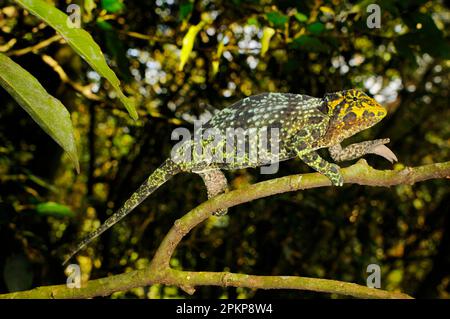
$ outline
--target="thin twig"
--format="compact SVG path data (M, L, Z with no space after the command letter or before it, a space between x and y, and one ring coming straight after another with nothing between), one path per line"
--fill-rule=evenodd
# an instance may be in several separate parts
M47 64L59 75L61 81L69 85L74 89L80 93L85 97L90 100L96 101L100 101L102 99L93 93L92 94L91 88L94 84L91 84L84 86L70 79L64 70L55 59L48 55L42 54L41 59Z
M46 47L55 42L56 42L63 39L62 38L59 34L57 34L53 36L36 44L32 46L16 50L11 51L4 53L8 56L19 56L24 55L30 52L36 52L41 49Z

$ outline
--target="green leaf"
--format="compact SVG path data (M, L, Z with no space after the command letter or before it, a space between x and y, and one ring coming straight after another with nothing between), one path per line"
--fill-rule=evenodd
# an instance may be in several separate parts
M180 55L180 62L178 70L182 71L186 63L193 48L196 36L198 33L203 27L205 23L206 22L202 21L195 26L191 26L186 34L183 39L181 52Z
M286 25L289 19L289 17L279 12L275 11L274 12L270 12L266 14L266 16L269 22L273 23L274 26L278 28L284 28Z
M331 8L326 6L322 6L318 9L324 13L329 15L333 15L334 17L335 13L334 10Z
M113 29L112 25L108 22L103 20L104 19L97 19L96 23L100 28L101 30L106 31L112 31Z
M258 26L259 24L258 19L254 17L251 17L247 19L247 24L249 25L253 25Z
M403 271L400 269L394 269L396 270L392 270L387 276L387 280L388 282L396 285L400 284L403 278Z
M318 39L314 37L306 35L302 35L294 39L291 45L294 48L312 52L326 52L329 48L329 46Z
M38 80L8 57L0 53L0 83L5 89L33 119L49 135L65 150L71 159L77 171L79 171L79 166L72 124L69 112L59 100L47 93Z
M275 33L275 31L274 29L269 27L265 27L263 31L263 34L261 40L261 53L260 51L261 56L264 56L267 51L268 51L271 39Z
M89 22L92 18L92 12L97 6L97 4L95 2L95 0L84 0L84 10Z
M130 82L132 79L132 77L129 66L129 61L126 56L126 49L123 44L118 37L118 33L111 24L104 20L98 19L96 24L99 25L104 37L104 41L106 45L106 51L110 57L112 57L116 63L120 75L124 82Z
M36 206L36 212L40 215L48 215L56 217L73 217L76 215L75 214L68 206L61 204L53 202L44 202L46 203L41 203L37 205Z
M120 82L115 73L108 66L100 48L89 33L82 29L70 26L68 22L70 20L68 16L58 9L42 0L14 0L31 13L41 19L55 29L80 56L98 73L109 81L117 93L119 98L126 108L132 118L137 120L138 116L132 99L126 97L120 88Z
M305 14L298 12L299 13L295 13L294 17L300 22L305 22L309 19L308 18Z
M186 2L181 4L180 3L179 16L180 20L185 20L188 18L192 11L194 6L192 2Z
M319 22L314 22L316 23L309 24L307 28L310 32L314 34L318 34L322 33L325 28L324 24L323 24Z
M43 188L44 188L54 193L57 193L58 191L57 187L56 187L43 179L33 174L28 170L24 169L26 175L29 180Z
M124 4L119 0L102 0L101 3L101 7L110 13L114 13L118 12L124 8Z

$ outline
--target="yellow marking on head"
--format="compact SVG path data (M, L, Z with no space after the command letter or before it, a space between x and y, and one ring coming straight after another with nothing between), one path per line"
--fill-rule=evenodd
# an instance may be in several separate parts
M345 92L344 97L345 103L340 110L339 115L343 116L349 112L355 113L356 118L361 118L365 112L373 113L374 117L383 118L387 113L385 109L374 99L369 97L361 91L352 89Z
M363 105L362 107L358 107L353 104L354 103L348 104L350 103L345 103L340 110L339 115L339 116L343 116L349 112L349 111L353 112L356 116L358 118L360 118L364 112L366 109L367 111L367 105ZM351 111L350 109L351 107Z
M330 111L330 114L335 109L337 105L338 105L343 101L344 97L341 96L337 98L328 102L327 105L329 107Z
M358 90L354 90L342 91L328 96L327 106L331 117L330 128L327 132L328 143L334 144L343 140L357 133L374 125L384 118L387 112L385 108L374 99L368 96L363 92Z

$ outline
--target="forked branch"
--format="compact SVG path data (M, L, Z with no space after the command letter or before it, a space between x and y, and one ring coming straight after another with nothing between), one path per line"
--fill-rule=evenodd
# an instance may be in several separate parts
M258 288L263 289L292 289L341 294L361 298L412 298L402 293L369 288L365 286L332 280L291 276L258 276L221 272L202 272L182 271L171 269L169 263L175 249L185 235L191 230L211 216L212 212L271 195L304 189L329 186L330 182L326 177L318 173L311 174L293 175L266 181L252 185L217 196L203 203L176 221L160 245L148 268L90 281L78 289L68 288L64 285L38 287L31 290L0 295L0 298L86 298L109 295L114 292L160 283L177 286L191 294L195 292L195 287L207 285ZM371 186L390 186L404 184L411 184L429 179L444 178L450 178L450 162L426 165L413 168L409 167L399 170L382 171L371 168L365 160L360 160L356 164L341 170L346 184L350 183Z

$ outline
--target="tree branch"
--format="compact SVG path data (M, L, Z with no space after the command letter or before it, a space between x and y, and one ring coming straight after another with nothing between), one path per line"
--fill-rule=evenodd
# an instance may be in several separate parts
M42 60L52 68L58 75L63 83L67 83L74 89L81 94L86 98L93 101L101 101L100 97L93 93L91 89L94 84L92 83L84 86L70 79L64 70L58 62L50 56L45 54L41 55Z
M171 269L169 263L174 250L185 235L196 226L211 216L212 212L275 194L305 189L327 186L331 185L329 180L324 176L318 173L293 175L266 181L252 185L217 196L203 203L176 221L160 245L149 267L145 269L89 281L81 289L71 289L63 285L39 287L31 290L0 295L0 298L84 298L109 295L114 292L159 283L177 286L191 294L195 292L195 286L210 285L222 286L245 287L264 289L295 289L339 294L361 298L412 298L406 294L370 288L360 285L324 279L289 276L258 276L221 272L202 272L182 271ZM429 179L442 178L450 178L450 162L426 165L413 168L409 167L399 170L383 171L374 169L368 165L365 160L360 160L356 164L341 170L346 183L351 183L372 186L389 186L403 184L412 184Z
M58 34L55 35L36 44L32 46L12 51L11 51L4 53L8 56L19 56L24 55L30 52L36 52L41 49L46 47L55 42L62 40L62 37Z

